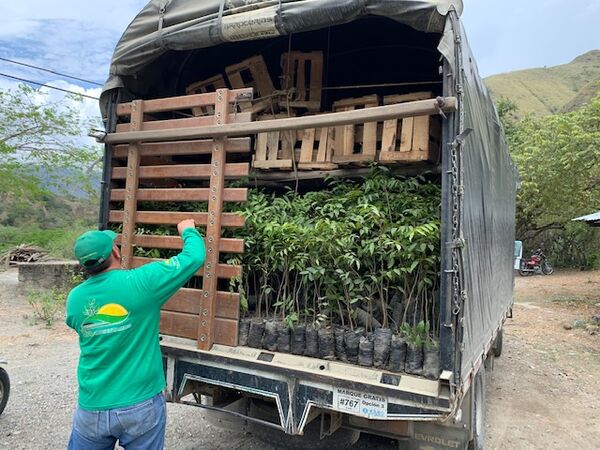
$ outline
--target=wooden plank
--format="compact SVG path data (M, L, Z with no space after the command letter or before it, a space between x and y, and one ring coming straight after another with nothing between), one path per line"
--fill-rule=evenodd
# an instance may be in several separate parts
M135 235L132 243L136 246L146 248L175 249L183 249L183 242L179 236L140 235ZM220 241L221 245L220 249L221 253L243 253L244 249L244 243L242 239L228 238L221 238ZM115 242L120 245L122 241L120 233L117 237Z
M333 103L334 110L339 109L351 107L354 109L354 107L360 106L364 107L365 106L373 107L371 106L378 106L379 98L377 94L374 94L356 98L350 98L338 100Z
M111 144L126 143L134 141L156 142L161 141L177 141L185 139L192 139L211 138L225 136L231 137L275 131L330 127L371 122L377 122L393 118L401 118L425 115L436 115L440 112L449 113L456 111L457 100L454 96L434 99L381 106L352 111L347 111L315 115L242 123L229 124L222 126L195 127L182 129L113 133L109 133L102 142Z
M315 139L315 134L316 130L314 129L303 130L300 158L298 163L308 163L312 162L313 158L314 143Z
M145 112L150 113L170 111L181 109L189 109L200 106L211 105L215 103L215 92L211 93L171 97L164 98L145 101ZM244 101L248 97L251 99L253 91L251 88L241 88L230 91L232 94L229 100L231 103ZM117 115L122 116L126 116L131 114L131 109L132 103L122 103L117 106Z
M386 151L388 152L395 151L396 147L397 134L398 128L398 120L396 119L385 120L383 126L383 130L381 150L385 152Z
M212 140L195 140L191 141L144 143L140 144L140 152L141 156L162 156L211 154L212 150ZM226 151L233 153L246 153L250 151L250 138L234 138L227 141ZM126 158L128 149L126 145L118 145L113 148L113 158Z
M160 333L172 336L192 339L196 339L198 326L198 316L194 314L190 314L168 311L161 311L160 316Z
M269 142L269 133L261 133L257 135L256 142L256 148L254 160L254 164L258 161L262 162L267 160L267 150Z
M204 291L196 289L182 288L169 299L161 309L165 311L171 311L190 314L199 314L201 310L201 302L203 297ZM216 317L234 319L238 317L239 313L239 301L240 297L238 293L234 293L219 291L217 292Z
M216 317L214 321L214 343L223 345L232 346L232 347L237 346L238 342L238 336L239 318L231 319Z
M292 159L277 159L273 160L259 161L255 160L252 166L256 169L292 169L293 163Z
M376 155L368 155L360 153L359 154L335 156L333 156L333 162L336 164L365 164L369 162L374 161Z
M147 122L143 122L143 131L147 131L173 129L196 127L203 127L213 125L215 125L215 116L203 116L199 117L192 117L177 119L159 120ZM248 122L253 118L250 112L242 112L240 113L233 113L229 114L229 123L239 123ZM116 125L116 132L119 133L127 131L130 129L130 124L125 123Z
M197 340L198 348L208 350L212 347L214 340L217 294L218 278L214 272L219 261L219 254L223 240L221 236L224 182L225 178L224 169L226 165L225 138L214 139L211 163L210 187L211 193L208 203L208 210L210 219L207 225L207 239L205 269L205 273L202 279L202 286L204 294L201 298L201 309L198 313L199 322ZM220 88L217 92L215 107L216 124L221 126L228 121L228 102L229 90Z
M425 151L429 150L429 144L430 116L418 116L413 119L413 132L412 151Z
M401 132L401 140L399 150L401 152L410 152L412 149L413 129L414 125L414 117L410 117L402 119Z
M375 122L365 123L364 127L362 145L362 153L365 155L370 155L374 156L376 154L377 146L377 123Z
M127 269L131 267L131 259L133 255L133 241L136 229L135 216L137 205L137 191L139 183L139 175L140 159L139 144L135 143L129 145L128 151L127 164L124 175L126 181L125 188L124 213L122 233L123 239L121 250L121 259L120 264L123 269ZM129 125L132 131L138 131L142 129L142 124L144 113L144 103L140 100L132 102L131 111L131 122Z
M427 99L434 98L433 92L416 92L412 93L396 95L390 95L384 96L383 101L384 105L400 103L423 100Z
M209 188L185 188L167 189L158 188L156 189L138 189L137 194L137 201L172 202L195 202L208 201L210 193ZM243 202L247 200L248 188L224 188L223 202ZM125 189L111 189L110 201L124 201L125 197Z
M280 132L276 131L276 132L267 133L267 161L276 161L278 153L279 147Z
M228 279L236 277L241 275L242 271L242 267L238 265L234 265L218 263L216 272L219 279ZM132 262L132 268L136 268L152 262L156 262L165 261L165 259L157 258L133 257ZM195 273L196 276L203 276L204 270L204 266Z
M139 179L157 179L167 178L190 179L206 179L210 177L212 167L208 164L182 164L178 165L156 166L141 166L139 169ZM248 175L249 169L248 163L230 163L225 165L225 177L244 177ZM123 167L113 167L112 178L116 180L125 179L127 174L127 168Z
M172 336L193 339L197 336L198 327L199 323L196 315L170 311L161 311L160 316L160 333ZM216 317L214 320L214 343L224 345L233 346L237 346L238 320Z
M155 224L176 225L180 222L186 219L194 219L197 225L201 225L206 226L209 221L209 216L207 212L184 212L162 211L137 211L134 216L135 218L135 223L142 224ZM222 213L221 222L222 226L227 227L243 227L245 224L245 218L236 213ZM123 222L124 215L123 211L117 210L111 210L109 213L109 222L115 223L119 223Z
M323 69L323 52L317 52L320 53L320 57L316 58L311 61L311 77L308 95L308 100L306 106L307 109L313 111L319 111L321 106L322 87Z
M397 151L393 152L380 152L379 157L379 161L384 164L395 163L410 163L423 162L430 161L435 159L433 155L426 151L412 151L400 152Z

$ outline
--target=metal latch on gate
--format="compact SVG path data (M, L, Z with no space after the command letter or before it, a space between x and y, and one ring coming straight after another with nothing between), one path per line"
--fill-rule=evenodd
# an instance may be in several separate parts
M473 132L473 128L466 128L460 134L456 136L455 140L451 143L452 148L458 148L458 147L463 145L467 137Z
M457 238L448 243L449 248L453 249L456 248L464 248L466 243L465 239L463 238Z

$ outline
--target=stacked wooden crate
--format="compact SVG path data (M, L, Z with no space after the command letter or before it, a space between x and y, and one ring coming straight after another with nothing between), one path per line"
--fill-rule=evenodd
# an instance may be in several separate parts
M255 140L252 167L259 171L272 170L330 170L347 166L365 166L373 163L390 164L408 164L422 162L438 163L441 128L439 117L431 116L422 116L345 126L259 133ZM225 77L219 74L191 85L187 88L187 93L208 92L212 89L224 87L227 83L235 89L252 87L256 93L255 100L240 106L241 111L252 115L254 121L319 114L323 112L322 108L323 74L324 61L322 51L306 52L291 51L281 55L280 70L281 90L277 90L262 55L254 56L239 63L225 68ZM434 98L433 92L415 92L406 94L380 96L376 94L340 99L331 103L331 112L342 112ZM209 106L204 108L195 108L194 115L201 116L213 113Z

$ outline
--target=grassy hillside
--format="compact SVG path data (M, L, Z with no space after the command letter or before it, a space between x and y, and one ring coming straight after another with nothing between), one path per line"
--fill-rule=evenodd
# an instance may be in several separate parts
M571 62L560 66L529 69L491 76L485 79L494 99L505 97L515 102L520 115L531 113L541 116L570 110L581 106L589 101L595 94L600 87L600 50L593 50L576 58Z

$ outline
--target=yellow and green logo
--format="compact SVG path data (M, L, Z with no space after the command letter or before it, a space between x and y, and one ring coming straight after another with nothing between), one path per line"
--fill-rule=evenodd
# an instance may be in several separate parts
M129 315L129 312L121 305L114 303L109 303L99 308L96 313L86 318L83 324L83 326L88 328L105 325L114 325L125 321Z

